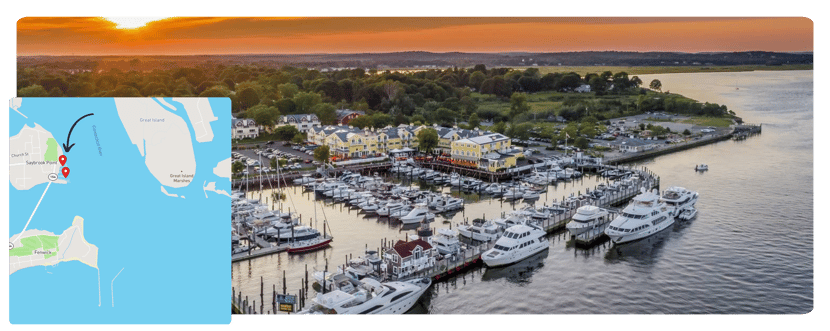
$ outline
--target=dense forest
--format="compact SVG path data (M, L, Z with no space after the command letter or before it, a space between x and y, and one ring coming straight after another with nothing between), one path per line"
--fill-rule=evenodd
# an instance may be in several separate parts
M723 116L729 113L725 106L698 102L681 96L661 92L659 82L645 82L624 72L577 73L573 72L541 74L538 69L489 68L482 64L467 68L433 69L407 72L347 69L322 72L314 69L285 66L278 68L255 65L220 65L207 62L192 67L160 68L145 71L112 69L108 70L66 70L44 65L28 66L20 65L18 69L18 96L25 97L230 97L236 117L251 117L261 124L274 123L281 114L315 113L325 125L336 122L335 109L349 109L365 111L367 115L352 124L359 126L380 127L405 123L436 123L448 126L469 121L471 125L484 121L492 122L495 128L540 119L562 118L568 121L581 121L587 117L595 121L649 111L666 111L692 115ZM573 92L585 84L594 92L586 93ZM141 59L132 59L131 65L141 67Z

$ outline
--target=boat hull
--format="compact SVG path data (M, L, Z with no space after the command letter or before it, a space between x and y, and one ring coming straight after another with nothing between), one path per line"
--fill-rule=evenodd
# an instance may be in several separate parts
M328 238L317 243L309 245L304 246L290 247L288 249L288 253L299 253L308 252L320 249L327 247L331 243L332 239Z

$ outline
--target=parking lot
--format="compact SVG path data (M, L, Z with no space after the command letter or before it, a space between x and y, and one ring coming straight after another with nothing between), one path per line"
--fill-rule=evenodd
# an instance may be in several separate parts
M259 172L258 165L252 164L248 164L248 160L260 162L264 166L262 170L263 173L275 171L276 169L270 169L270 162L272 157L279 158L288 158L288 167L284 167L283 170L296 170L314 167L313 163L313 156L301 151L293 149L291 146L283 146L284 142L274 142L272 143L261 144L259 149L254 148L238 150L233 151L233 161L243 160L246 167L245 171L252 174ZM257 152L260 152L264 155L258 155Z

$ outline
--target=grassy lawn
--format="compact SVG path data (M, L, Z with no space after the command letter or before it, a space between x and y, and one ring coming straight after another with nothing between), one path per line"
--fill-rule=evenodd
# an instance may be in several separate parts
M703 126L722 127L726 127L731 126L732 122L731 118L719 117L693 117L693 118L681 121L682 123L693 124Z

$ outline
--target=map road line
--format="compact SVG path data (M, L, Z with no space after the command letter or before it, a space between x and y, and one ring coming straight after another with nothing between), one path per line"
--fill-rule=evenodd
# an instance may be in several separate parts
M14 242L18 239L20 235L25 232L30 222L39 206L42 201L43 198L51 185L51 180L47 185L47 186L39 200L31 215L23 229L12 241L13 242Z
M114 307L114 282L115 280L118 276L122 272L124 268L122 268L119 272L113 279L111 283L111 287L112 301L112 307Z

